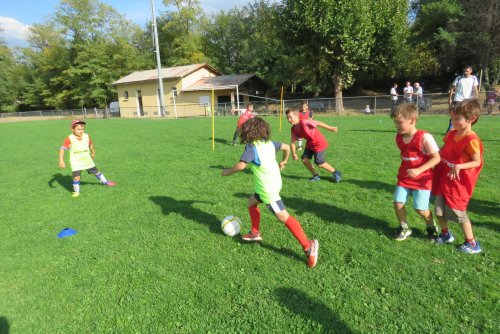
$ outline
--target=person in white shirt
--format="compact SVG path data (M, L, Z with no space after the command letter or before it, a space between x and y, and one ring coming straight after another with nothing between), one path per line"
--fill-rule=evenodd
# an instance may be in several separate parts
M411 103L412 99L413 91L413 87L411 86L411 82L407 81L409 82L406 82L406 85L403 89L403 94L405 103Z
M397 83L393 83L393 87L390 90L390 96L392 103L391 110L391 114L393 113L397 104L398 99L398 95L397 91L398 85Z
M472 75L472 66L466 66L462 75L456 77L453 83L449 93L449 98L448 102L450 106L455 103L463 101L467 99L479 96L478 92L478 88L479 84L476 76Z
M416 103L417 107L421 113L422 112L425 111L425 101L423 97L423 90L419 83L420 82L415 82L414 85L414 91L413 95L416 96Z

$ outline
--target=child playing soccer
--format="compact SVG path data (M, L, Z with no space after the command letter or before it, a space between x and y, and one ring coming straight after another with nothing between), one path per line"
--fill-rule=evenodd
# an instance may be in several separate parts
M251 103L247 104L247 109L240 115L238 120L237 127L233 136L232 144L236 146L238 136L239 136L242 130L243 124L247 121L255 116L253 113L253 105L254 104Z
M402 161L397 176L398 180L394 195L394 209L400 225L397 232L395 239L399 241L405 240L412 232L408 225L407 221L405 205L407 198L411 195L413 198L413 206L416 211L426 222L426 232L429 239L434 240L437 236L437 232L429 206L429 202L432 185L433 173L432 168L440 162L439 149L432 135L416 128L416 124L418 117L418 112L417 107L413 104L406 103L397 107L391 116L398 132L395 139L398 147L401 152L400 156Z
M448 222L456 222L460 224L466 241L458 247L459 251L467 253L481 253L480 242L475 240L471 223L466 212L468 204L472 196L475 185L483 166L483 144L471 127L478 121L481 111L481 104L476 99L459 102L451 111L452 130L446 134L443 140L444 144L441 150L441 163L436 167L433 192L436 196L435 205L435 212L442 232L435 241L439 244L450 243L454 242L454 237L448 227Z
M288 144L270 141L271 130L269 126L260 116L247 121L242 128L242 132L240 136L241 142L246 144L244 152L239 161L231 168L221 170L222 176L228 176L236 172L244 170L248 166L252 170L255 192L248 200L248 209L252 224L250 232L241 238L246 241L261 241L262 239L260 232L260 211L258 207L259 203L264 203L267 207L290 231L299 242L308 257L307 265L311 268L316 265L318 257L319 244L317 240L309 240L298 221L288 213L280 196L280 192L282 185L282 181L280 172L285 166L288 160L290 153L290 148ZM276 160L276 153L279 149L283 151L283 157L279 165Z
M72 134L68 136L61 147L59 155L59 166L62 168L66 168L66 164L64 160L64 152L69 149L70 162L73 178L73 190L72 197L77 198L80 194L80 185L81 171L86 169L89 174L93 173L101 183L108 186L115 186L115 183L106 179L103 174L99 172L92 159L95 157L95 149L91 140L88 134L84 133L86 122L76 119L71 124Z
M308 104L305 100L301 104L301 108L298 113L299 119L301 120L305 120L312 119L312 110L309 109ZM303 138L298 138L298 151L300 151L302 150L302 146Z
M342 178L342 173L334 168L328 163L325 160L325 152L328 146L328 143L322 133L318 129L317 127L321 127L334 132L338 131L337 127L333 127L321 122L312 120L300 120L296 112L289 109L286 111L287 119L292 126L291 129L291 148L293 159L297 161L298 157L296 150L295 142L298 138L302 138L306 139L306 147L302 155L302 162L312 174L312 177L308 181L319 181L321 178L310 161L314 155L314 163L320 167L330 172L335 182L340 182Z

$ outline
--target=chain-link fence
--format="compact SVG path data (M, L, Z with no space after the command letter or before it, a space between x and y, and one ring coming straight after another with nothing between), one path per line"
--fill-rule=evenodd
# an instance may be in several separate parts
M314 113L351 115L362 114L388 114L398 105L405 102L414 103L422 114L448 114L448 94L443 93L425 94L421 96L413 96L411 100L407 100L400 96L395 101L390 95L347 97L342 98L343 111L339 112L335 98L320 98L289 100L283 100L283 112L289 109L299 109L303 101L307 102L309 107ZM0 113L0 120L18 120L64 118L102 118L121 117L144 118L159 118L162 114L159 106L143 106L131 108L109 109L86 108L74 110L33 111L10 113ZM201 117L208 117L212 115L212 108L211 104L189 103L179 103L165 106L163 114L168 118ZM263 116L278 116L281 110L280 101L272 98L268 98L250 102L254 105L254 111ZM237 116L246 106L246 102L241 102L239 108L233 103L219 103L214 106L215 116ZM490 92L481 93L480 101L484 102L483 113L499 113L496 97L492 100Z

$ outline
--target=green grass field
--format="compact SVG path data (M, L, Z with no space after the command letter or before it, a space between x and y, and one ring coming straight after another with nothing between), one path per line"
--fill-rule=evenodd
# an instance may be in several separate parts
M114 189L100 185L92 175L82 174L81 197L71 198L71 171L58 169L58 150L69 130L69 120L0 124L0 138L3 148L0 160L0 220L2 227L0 246L0 333L406 333L498 333L500 313L498 257L500 253L499 212L500 118L483 116L474 128L485 144L485 166L468 209L475 233L485 252L479 255L459 254L452 245L439 247L424 238L424 223L409 209L409 222L414 230L413 236L402 243L392 239L397 223L392 206L392 197L399 160L393 123L387 116L324 117L320 120L339 127L339 133L325 133L331 144L326 159L343 172L344 180L338 184L331 182L323 170L321 182L308 183L309 173L302 164L291 160L284 171L282 196L289 212L299 219L308 235L320 241L320 257L316 268L308 269L300 245L280 222L262 206L262 244L247 244L238 237L230 238L220 232L220 220L231 213L242 218L244 233L251 227L246 207L247 197L253 193L250 172L243 172L223 179L219 169L232 166L240 157L244 146L229 146L237 118L216 119L216 149L212 152L210 119L149 120L88 120L87 129L97 148L96 163L108 178L119 183ZM418 126L433 133L439 142L448 122L445 116L422 116ZM267 118L273 129L273 139L289 142L289 124L283 124L283 132L278 132L278 118ZM55 237L66 226L79 231L75 236L63 239ZM460 226L452 225L457 244L462 241Z

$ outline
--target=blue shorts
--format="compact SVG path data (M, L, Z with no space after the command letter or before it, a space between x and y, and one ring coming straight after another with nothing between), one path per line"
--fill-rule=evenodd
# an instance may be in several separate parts
M281 199L265 205L273 214L276 214L285 210L286 209ZM263 202L260 197L256 192L254 195L254 196L260 203L264 203Z
M410 194L413 198L413 209L424 211L425 210L429 210L429 204L431 192L430 190L422 190L405 188L397 185L394 194L394 203L401 203L405 204Z
M310 149L306 148L303 153L301 158L302 160L305 158L309 159L310 160L314 155L314 163L319 166L325 163L325 153L326 149L322 151L318 152L315 152Z

